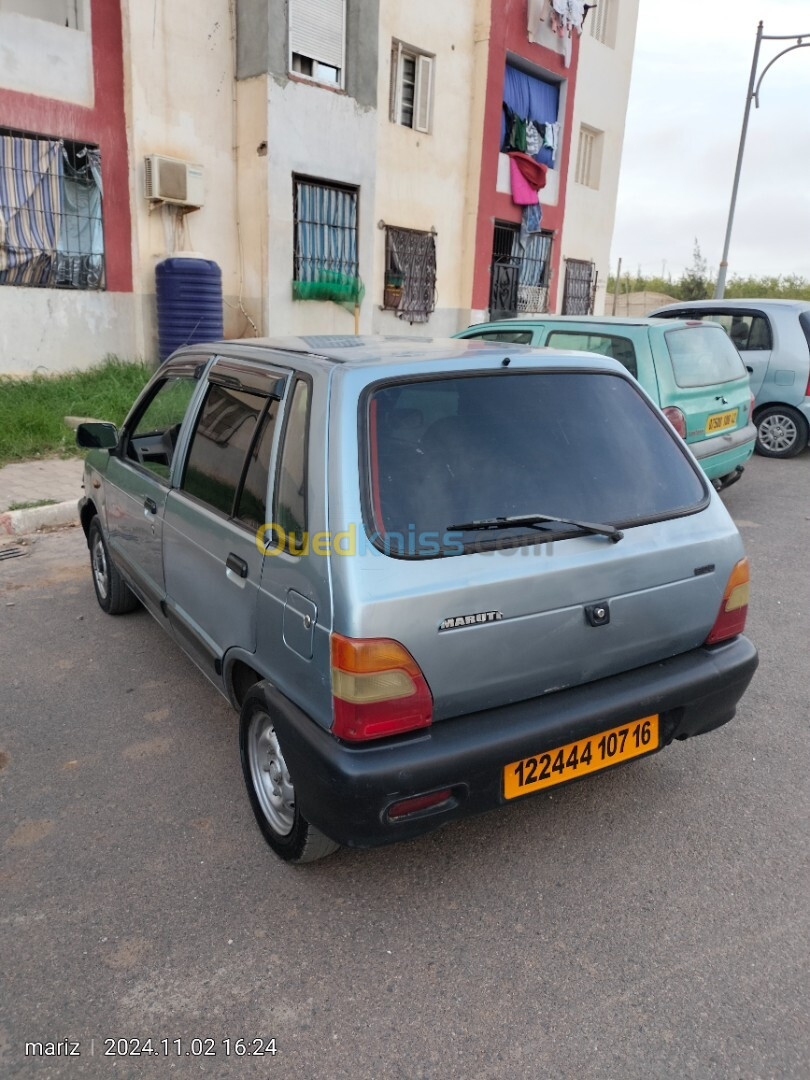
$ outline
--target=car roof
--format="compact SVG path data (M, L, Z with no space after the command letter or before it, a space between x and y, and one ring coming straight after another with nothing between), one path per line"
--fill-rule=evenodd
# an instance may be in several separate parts
M662 306L655 310L696 309L713 309L721 306L731 308L749 308L753 306L765 308L767 307L804 310L810 308L810 301L798 299L755 298L747 299L734 298L730 299L714 299L674 302Z
M648 317L644 317L581 315L582 316L549 314L545 315L537 315L526 317L518 317L502 320L470 325L464 332L472 330L507 329L518 328L522 325L544 325L552 322L557 323L608 325L620 327L635 326L660 329L660 320ZM669 329L674 324L677 320L669 320ZM685 325L689 324L690 320L680 320Z
M272 363L279 353L298 355L314 366L380 366L400 364L404 362L482 360L488 357L501 359L507 356L543 357L572 359L582 354L565 350L540 348L509 343L431 337L370 335L362 336L308 335L296 337L238 339L186 346L176 354L178 361L187 353L208 352L212 355L238 357ZM652 320L656 326L661 326L660 320Z

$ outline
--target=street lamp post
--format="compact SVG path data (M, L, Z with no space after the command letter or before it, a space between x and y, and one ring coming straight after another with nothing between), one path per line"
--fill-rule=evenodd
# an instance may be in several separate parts
M728 262L728 257L739 184L752 100L759 109L759 94L762 81L766 73L779 58L796 49L810 47L810 42L803 39L810 38L810 34L795 35L764 35L763 24L761 20L758 25L742 125L726 230L722 257L719 267L718 277L715 290L715 299L722 299L724 295ZM757 71L761 44L762 40L787 41L795 42L771 59L757 80Z

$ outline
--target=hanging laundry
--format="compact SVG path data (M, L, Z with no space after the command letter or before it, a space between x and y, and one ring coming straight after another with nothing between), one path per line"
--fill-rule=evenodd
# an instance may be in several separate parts
M501 152L509 153L514 150L526 153L527 144L527 121L518 116L505 102L503 108L505 119L505 134L503 143L501 147Z
M540 151L543 145L543 137L540 132L537 124L529 120L526 127L526 153L534 158Z
M513 202L517 205L524 206L537 205L537 191L545 186L546 180L547 167L527 155L522 153L513 152L509 154L510 160L510 179Z
M541 231L542 209L538 202L525 205L522 213L519 240L520 246L525 249L527 243L530 235Z
M553 32L559 37L558 50L562 53L566 68L570 65L572 49L572 38L574 30L581 35L586 12L585 0L551 0L551 9L549 13L549 23Z

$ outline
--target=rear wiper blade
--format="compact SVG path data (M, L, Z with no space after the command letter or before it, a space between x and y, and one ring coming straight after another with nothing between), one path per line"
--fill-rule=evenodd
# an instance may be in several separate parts
M606 524L593 523L539 514L531 514L509 517L499 517L476 520L465 523L450 525L447 531L478 531L525 527L546 524L560 524L573 526L588 534L603 535L609 538L613 543L617 543L623 538L624 534L621 530Z

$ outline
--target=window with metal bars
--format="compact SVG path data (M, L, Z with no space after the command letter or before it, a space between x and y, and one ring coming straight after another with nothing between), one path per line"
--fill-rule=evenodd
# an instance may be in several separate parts
M617 8L617 0L599 0L590 13L590 33L593 38L611 48L615 47L615 31Z
M104 248L100 151L96 145L0 128L0 285L98 290L104 288Z
M410 322L426 322L435 307L436 285L436 251L435 236L433 232L421 231L385 226L386 235L384 295L383 308L396 310L399 317Z
M293 294L295 299L310 299L359 302L362 287L358 272L358 188L305 178L294 178L294 275Z
M575 181L579 184L595 189L599 189L600 183L602 146L603 133L583 124L580 128L575 173Z

